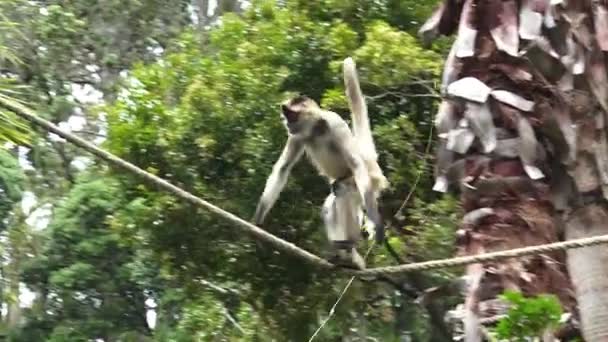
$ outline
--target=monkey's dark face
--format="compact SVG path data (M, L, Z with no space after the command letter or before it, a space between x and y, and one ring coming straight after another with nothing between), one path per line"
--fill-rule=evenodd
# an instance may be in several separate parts
M303 95L292 98L281 105L282 116L285 124L290 133L295 134L299 133L306 128L307 124L313 116L314 110L318 109L318 105L311 99Z
M299 118L299 112L295 110L291 109L291 107L285 104L284 103L281 107L282 113L284 118L288 124L291 124L297 122Z

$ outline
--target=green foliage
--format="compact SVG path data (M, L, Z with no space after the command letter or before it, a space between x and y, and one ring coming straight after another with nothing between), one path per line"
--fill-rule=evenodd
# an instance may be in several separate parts
M87 341L91 339L118 335L130 331L147 332L147 327L142 318L145 314L144 303L144 289L139 287L134 280L129 265L133 259L132 251L119 243L119 235L112 231L108 224L111 214L119 209L123 204L119 183L108 178L101 180L84 177L70 192L67 197L56 209L56 213L48 229L48 239L43 258L32 259L24 269L24 278L32 288L48 290L50 296L41 303L42 316L48 323L40 326L40 317L28 322L24 330L42 329L39 334L48 336L48 341ZM34 332L28 331L26 337Z
M502 318L495 329L496 336L501 340L518 341L527 341L531 338L536 337L541 337L545 330L551 328L556 327L559 323L562 313L560 302L554 295L541 295L531 298L525 298L520 292L512 291L507 291L500 297L511 305L506 317Z
M0 65L7 63L18 64L22 62L15 52L14 47L11 43L11 39L22 39L23 35L19 29L19 24L10 18L5 14L7 9L17 5L19 1L8 0L1 2L0 7Z
M372 22L366 30L366 43L357 50L355 54L356 59L366 68L361 71L366 73L367 81L379 87L402 85L414 78L434 79L439 76L441 68L441 57L432 51L424 49L417 44L416 38L405 32L399 31L383 22Z
M20 201L24 185L25 177L16 157L12 154L4 150L0 150L0 192L11 201L15 202Z
M0 231L6 230L8 220L5 218L9 217L14 205L19 202L21 198L25 180L25 177L20 167L16 158L10 153L4 150L0 149L0 219Z
M235 310L230 310L213 296L209 295L204 295L190 302L183 308L182 318L176 328L158 341L206 341L221 338L227 341L251 340L256 337L256 333L262 328L260 319L251 307L245 305Z
M207 41L187 31L169 48L171 52L155 63L139 65L131 71L129 86L122 89L116 104L106 107L109 126L107 146L114 152L148 170L166 178L243 217L251 215L266 178L285 140L285 131L277 117L277 104L293 92L303 92L321 100L323 105L340 113L347 111L339 64L348 55L355 55L366 95L370 96L369 106L382 163L393 185L383 200L388 215L394 214L413 185L421 177L411 201L405 208L405 230L399 222L390 233L402 245L402 233L413 231L417 242L398 250L413 254L450 253L452 247L454 202L449 200L429 206L435 198L428 190L431 179L425 153L430 152L430 126L434 103L428 88L417 83L419 79L439 76L440 56L420 48L414 37L378 20L368 21L362 26L354 26L341 14L329 25L314 20L310 11L292 10L293 2L283 8L267 1L255 3L241 18L233 14L222 17L222 25L211 31ZM139 180L124 174L120 178L130 203L139 203L114 216L112 225L134 245L152 249L154 253L145 257L161 260L160 283L178 280L185 285L182 317L171 325L175 334L195 334L191 326L210 326L197 332L206 333L219 326L232 326L231 330L217 332L226 339L238 331L222 316L220 303L197 294L205 288L195 281L201 278L219 284L233 284L247 304L235 312L235 318L243 327L249 323L240 310L253 310L278 340L301 340L312 333L318 324L317 316L333 303L342 283L264 245L254 243L231 226L202 210L193 215L193 208L140 185ZM298 245L320 254L325 253L325 242L318 211L328 188L304 161L295 167L294 174L264 228ZM353 290L351 299L329 324L327 337L342 335L351 328L350 308L365 304L367 297ZM388 312L405 310L386 301L366 319L374 322ZM385 324L370 324L370 334L392 339L396 333L386 331ZM396 262L379 251L375 261L385 264ZM265 329L250 333L252 337L267 333ZM162 303L168 294L159 291L159 299ZM350 11L333 3L335 11ZM380 293L395 291L381 287ZM162 336L171 336L166 329Z
M0 4L0 70L5 65L20 65L22 62L10 40L23 40L23 36L19 29L19 25L4 14L3 13L6 7L14 6L13 1L8 1ZM29 130L27 126L17 118L15 114L7 110L0 105L0 145L7 142L20 143L27 143ZM7 101L17 101L17 97L22 96L23 87L18 84L10 77L1 76L0 79L0 99Z
M130 0L99 3L86 0L45 2L42 15L38 3L10 0L18 5L10 12L27 26L28 40L15 42L13 50L28 63L14 70L36 89L32 98L45 104L41 113L56 122L66 120L79 108L95 126L96 113L107 113L108 136L104 146L124 158L240 216L250 218L268 174L287 136L278 118L277 103L294 93L302 91L348 119L340 63L347 55L356 57L382 164L392 184L382 200L384 213L391 225L389 242L408 261L452 254L455 202L452 198L439 199L429 191L431 184L432 117L436 106L434 86L442 63L440 54L421 49L415 37L418 15L427 14L433 4L390 0L255 1L245 13L224 15L216 28L204 32L197 28L183 29L187 19L186 1ZM54 206L50 227L35 235L38 245L34 257L27 256L20 278L39 295L33 307L25 311L25 324L14 335L14 341L75 341L95 339L134 341L147 337L159 341L221 340L226 341L304 340L310 336L343 288L343 281L252 240L226 222L145 185L131 174L93 166L79 177L70 166L71 156L78 152L56 144L35 143L30 155L37 174L29 180L37 193ZM365 330L370 338L394 342L407 333L419 340L442 341L436 323L429 320L425 309L391 286L375 281L354 284L319 337L325 341L355 335ZM318 211L328 187L304 161L296 169L264 229L322 256L327 247ZM94 111L71 98L71 82L91 84L103 92L105 104ZM412 285L418 292L445 281L449 272L418 277ZM146 328L144 300L150 298L157 303L158 324L153 332ZM369 261L373 265L388 265L397 262L377 247ZM399 215L395 215L411 192ZM162 46L164 55L154 53ZM410 286L408 278L398 280Z
M453 222L457 222L457 214L456 210L457 206L456 199L450 196L445 197L429 204L421 201L415 201L411 204L412 208L407 211L409 224L401 228L401 233L410 237L407 239L403 239L396 236L389 239L389 242L400 255L410 255L413 261L420 261L431 260L441 258L448 258L454 255L455 251L455 235ZM429 273L442 277L446 280L453 276L453 271L443 270L438 270ZM384 259L389 256L383 256Z

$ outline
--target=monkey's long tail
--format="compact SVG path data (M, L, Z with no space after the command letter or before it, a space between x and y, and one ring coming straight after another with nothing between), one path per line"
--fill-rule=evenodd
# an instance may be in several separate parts
M364 97L360 88L355 62L350 56L343 61L343 72L347 98L352 115L352 127L353 133L366 159L370 161L377 161L377 154L370 126L367 108Z

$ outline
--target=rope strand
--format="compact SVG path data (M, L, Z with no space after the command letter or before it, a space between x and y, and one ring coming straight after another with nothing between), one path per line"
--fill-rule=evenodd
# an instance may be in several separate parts
M386 274L397 274L415 271L420 271L461 266L477 263L491 262L570 249L580 248L608 243L608 235L604 235L592 237L501 251L469 256L460 257L393 266L374 268L359 271L342 268L338 268L329 262L246 221L174 185L163 179L143 170L132 164L70 133L65 132L52 123L39 117L26 107L1 95L0 96L0 105L10 110L20 117L31 123L57 135L111 164L122 168L139 176L158 187L173 194L178 197L197 206L208 210L231 222L244 231L249 233L255 238L268 243L280 250L300 258L309 263L324 269L334 269L343 274L358 276L364 276Z
M572 240L541 245L530 246L519 248L467 256L421 262L395 266L381 267L363 270L364 271L355 271L356 275L398 274L416 271L420 271L469 265L470 264L499 261L507 259L548 253L557 251L587 247L608 243L608 235L602 235L593 237L576 239Z

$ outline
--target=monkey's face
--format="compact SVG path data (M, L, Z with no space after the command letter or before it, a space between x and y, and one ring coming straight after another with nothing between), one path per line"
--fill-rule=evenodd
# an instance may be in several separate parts
M313 121L315 111L319 108L315 101L305 96L297 96L283 103L281 106L282 117L285 125L291 134L297 134L305 131L310 124L309 123Z

